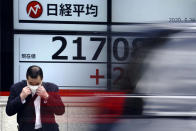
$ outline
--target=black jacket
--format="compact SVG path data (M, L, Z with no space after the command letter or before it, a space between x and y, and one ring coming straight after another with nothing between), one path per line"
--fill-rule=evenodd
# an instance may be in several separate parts
M20 98L20 94L25 86L27 86L26 81L21 81L11 86L10 92L10 96L9 96L6 108L6 112L8 116L11 116L17 113L17 120L19 127L19 131L30 131L34 129L35 121L35 116L34 99L36 99L32 97L32 95L27 96L26 101L23 105ZM57 115L61 115L65 112L65 108L63 103L58 93L58 86L54 84L46 82L47 83L43 82L42 84L48 93L49 95L49 99L48 97L47 104L42 98L41 101L40 110L42 126L43 131L59 131L58 126L55 121L55 117L54 114Z

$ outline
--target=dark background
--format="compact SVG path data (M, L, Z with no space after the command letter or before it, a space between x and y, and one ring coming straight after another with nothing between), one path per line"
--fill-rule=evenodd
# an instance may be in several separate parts
M11 85L13 82L13 0L0 0L0 61L1 59L0 68L1 68L0 73L0 82L1 86L0 87L0 91L9 91L9 89Z

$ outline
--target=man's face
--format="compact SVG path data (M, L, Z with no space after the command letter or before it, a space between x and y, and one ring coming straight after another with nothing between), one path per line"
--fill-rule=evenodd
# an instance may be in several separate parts
M41 84L42 82L42 80L40 76L39 76L36 78L31 78L29 75L27 81L29 85L36 86Z

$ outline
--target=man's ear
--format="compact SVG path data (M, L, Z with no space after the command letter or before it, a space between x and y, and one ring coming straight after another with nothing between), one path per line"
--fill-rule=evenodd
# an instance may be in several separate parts
M42 84L42 82L41 80L40 86L44 86Z
M29 85L28 80L26 80L27 84L28 87Z

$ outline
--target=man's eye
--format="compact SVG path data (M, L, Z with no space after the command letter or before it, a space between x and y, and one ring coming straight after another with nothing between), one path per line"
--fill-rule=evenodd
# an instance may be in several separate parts
M37 83L35 84L31 83L30 82L30 86L39 86L41 84Z

